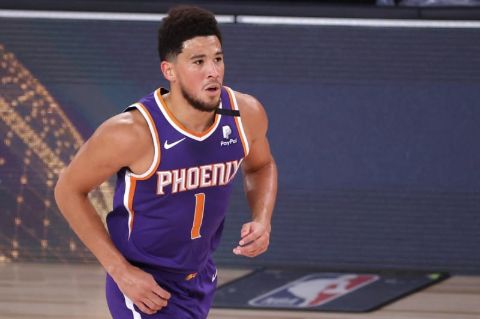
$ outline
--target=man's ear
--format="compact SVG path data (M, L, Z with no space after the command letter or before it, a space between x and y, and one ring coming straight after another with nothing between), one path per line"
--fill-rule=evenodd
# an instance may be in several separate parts
M167 81L172 82L175 80L175 75L174 68L172 63L167 61L162 61L160 65L161 70L163 75Z

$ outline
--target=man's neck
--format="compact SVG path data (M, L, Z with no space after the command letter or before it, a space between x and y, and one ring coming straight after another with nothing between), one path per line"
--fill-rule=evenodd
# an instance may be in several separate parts
M171 91L163 96L164 100L167 106L176 119L186 128L196 133L202 133L210 127L214 121L215 117L215 112L204 112L196 109L192 106L189 103L182 95L180 92L173 92Z

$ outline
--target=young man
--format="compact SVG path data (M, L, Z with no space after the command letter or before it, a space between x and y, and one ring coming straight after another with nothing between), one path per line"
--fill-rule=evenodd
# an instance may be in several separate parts
M243 173L246 194L252 213L252 220L241 228L239 245L233 249L233 254L254 257L268 250L271 227L271 217L277 190L277 173L266 136L267 118L264 109L256 99L223 86L224 67L221 37L214 17L210 12L194 7L177 7L170 11L159 31L159 52L161 60L161 71L170 84L170 92L160 88L129 107L125 112L104 122L79 151L68 167L62 172L55 190L56 200L61 211L79 237L98 259L107 272L106 292L108 305L114 319L147 318L206 318L211 305L216 284L216 269L212 261L212 254L219 243L233 178L241 166ZM86 194L117 172L117 180L113 209L107 217L108 234Z

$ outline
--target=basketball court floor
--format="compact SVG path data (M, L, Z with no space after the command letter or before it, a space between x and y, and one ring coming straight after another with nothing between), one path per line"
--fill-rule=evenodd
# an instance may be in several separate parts
M68 319L105 319L110 317L106 304L103 287L104 283L104 272L100 266L92 265L73 265L26 263L2 263L0 267L0 319ZM480 319L480 276L453 276L438 284L399 300L379 310L368 313L356 314L325 312L259 311L250 311L231 309L213 309L209 314L209 319L247 319L251 318L308 319L357 319L371 318L406 319ZM250 272L245 269L219 269L219 286Z

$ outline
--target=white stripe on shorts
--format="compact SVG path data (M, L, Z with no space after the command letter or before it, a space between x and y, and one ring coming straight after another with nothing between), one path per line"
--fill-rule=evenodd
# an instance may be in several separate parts
M131 310L133 315L133 319L141 319L141 317L140 313L137 312L134 307L133 304L132 300L131 300L126 296L124 294L125 301L125 305L126 303L127 308Z

